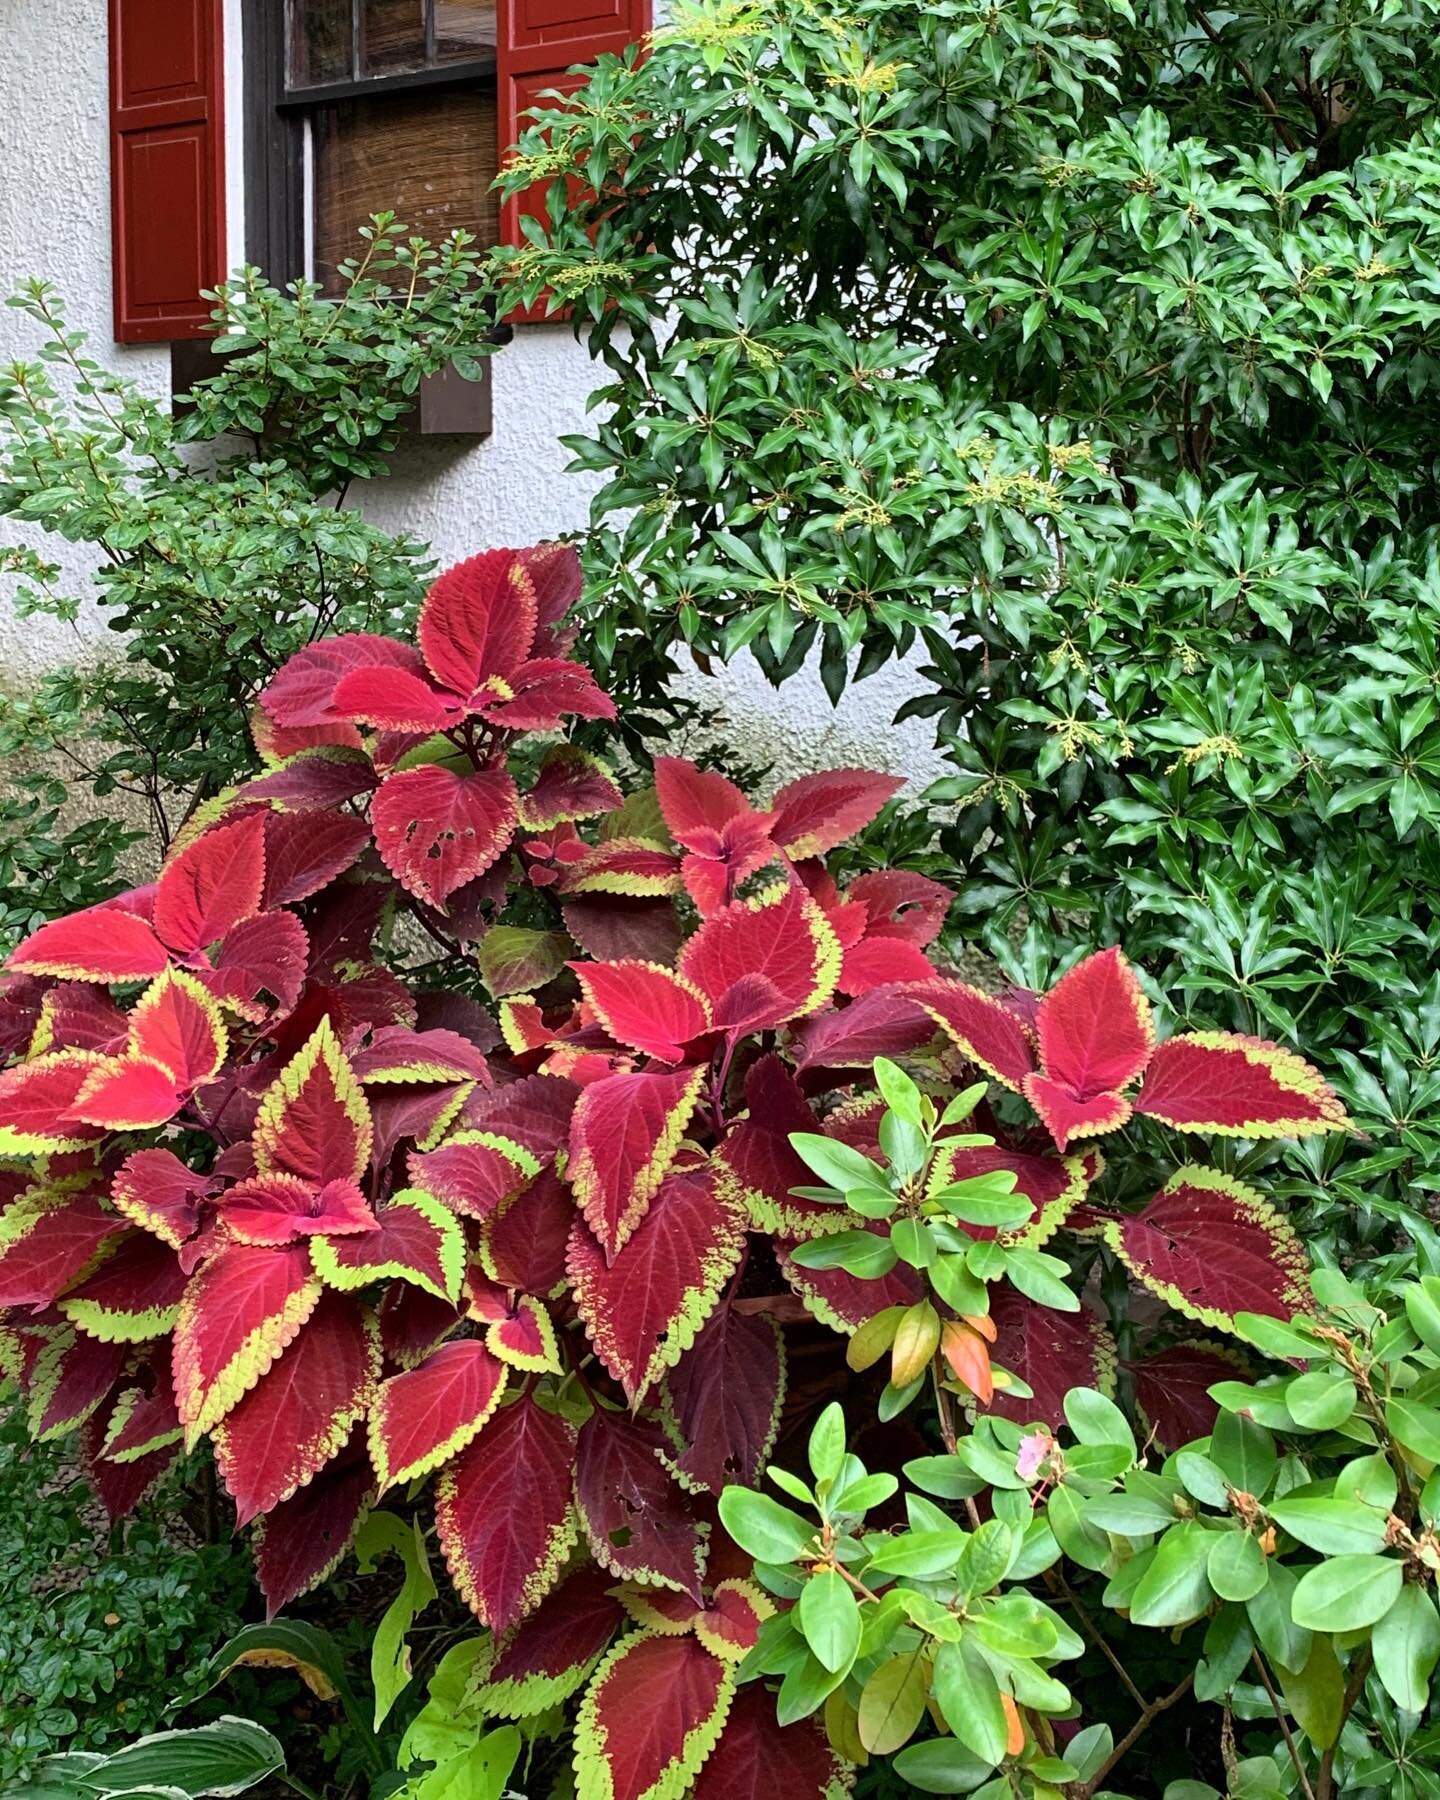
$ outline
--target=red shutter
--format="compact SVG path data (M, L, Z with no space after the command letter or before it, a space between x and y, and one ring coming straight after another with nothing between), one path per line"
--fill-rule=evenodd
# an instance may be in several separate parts
M589 62L606 53L619 53L651 30L651 0L497 0L497 67L499 90L499 129L502 157L530 121L524 115L546 89L574 90L581 78L564 76L572 65ZM539 183L522 195L506 200L500 218L501 241L516 246L526 243L519 221L522 213L544 218L545 183Z
M123 342L165 341L205 336L211 308L199 291L219 285L225 270L223 82L223 0L110 0L112 250L116 339Z

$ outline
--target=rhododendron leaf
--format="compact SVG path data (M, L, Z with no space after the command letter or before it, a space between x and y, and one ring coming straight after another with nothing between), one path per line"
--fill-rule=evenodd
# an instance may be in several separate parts
M494 1413L505 1389L505 1368L480 1340L466 1339L442 1344L417 1366L387 1379L379 1385L368 1428L370 1457L382 1490L432 1471L464 1449Z
M336 713L382 731L428 735L445 729L465 717L466 707L457 696L441 692L427 680L407 670L371 667L353 670L343 675L335 687L332 705Z
M380 1366L378 1335L371 1319L351 1297L328 1292L276 1362L224 1417L214 1430L215 1464L236 1506L237 1527L280 1504L302 1487L346 1446L354 1426L371 1404Z
M586 1000L605 1030L617 1041L665 1062L681 1062L684 1045L710 1028L710 1009L702 992L692 981L660 966L632 961L613 963L571 963Z
M168 1069L144 1057L128 1056L111 1060L91 1072L77 1094L69 1117L108 1130L136 1130L165 1124L181 1109L185 1098Z
M193 1171L169 1150L149 1149L134 1152L115 1175L111 1193L112 1202L123 1216L176 1249L193 1235L199 1226L201 1202L214 1188L211 1178Z
M55 1333L41 1350L30 1376L27 1398L27 1417L31 1436L40 1442L66 1435L85 1421L109 1394L121 1372L126 1355L123 1345L103 1342L80 1332L65 1328Z
M955 1182L1006 1171L1016 1175L1014 1194L1030 1201L1035 1213L1026 1225L997 1233L994 1227L967 1221L965 1228L970 1235L982 1240L1000 1236L1004 1242L1038 1248L1048 1241L1082 1202L1104 1165L1098 1151L1092 1150L1063 1158L1037 1155L999 1145L952 1147L940 1147L932 1166L930 1189L932 1193Z
M811 1314L832 1329L849 1335L881 1311L897 1306L907 1308L919 1301L925 1289L918 1272L904 1263L897 1263L885 1276L865 1279L839 1267L820 1269L806 1268L792 1261L796 1241L777 1236L775 1243L782 1274Z
M935 940L943 927L953 897L950 889L929 878L904 870L880 870L859 875L845 890L846 901L863 903L866 910L866 938L897 937L921 949Z
M673 896L683 888L679 859L662 845L650 839L617 837L587 848L583 858L567 866L558 887L567 896L581 894L606 894L636 898Z
M253 1544L257 1576L266 1600L267 1619L326 1578L337 1567L374 1495L374 1479L356 1429L350 1447L287 1500L272 1509L256 1522Z
M192 1277L181 1304L173 1339L175 1400L190 1446L216 1425L261 1378L315 1310L322 1293L304 1245L275 1249L236 1244L224 1248Z
M1287 1222L1254 1190L1230 1176L1203 1167L1181 1167L1141 1213L1105 1223L1104 1239L1139 1280L1178 1311L1204 1324L1233 1331L1235 1314L1244 1311L1285 1319L1308 1305L1308 1264L1302 1244Z
M936 1020L910 992L883 987L870 989L841 1008L824 1010L800 1021L794 1029L794 1051L799 1067L871 1067L875 1056L900 1057L927 1045L936 1036Z
M1219 1383L1245 1377L1245 1366L1231 1349L1202 1341L1183 1341L1123 1366L1134 1382L1136 1402L1162 1450L1172 1452L1211 1433L1219 1413L1218 1403L1210 1396L1210 1389Z
M1012 1090L1019 1091L1025 1079L1035 1068L1035 1057L1030 1036L1020 1019L996 999L965 983L956 981L937 981L908 989L912 997L921 1004L968 1061Z
M483 1220L538 1173L540 1161L519 1143L494 1131L461 1131L434 1151L410 1154L409 1174L412 1185L440 1198L452 1211Z
M726 1303L716 1311L690 1350L667 1375L665 1385L666 1411L679 1445L670 1467L685 1487L705 1489L718 1496L727 1485L755 1486L775 1441L785 1389L785 1359L782 1335L770 1319L743 1315Z
M638 1227L620 1252L611 1259L581 1219L575 1223L567 1255L575 1304L599 1359L621 1384L632 1406L642 1398L665 1369L673 1366L690 1346L715 1307L720 1291L738 1264L744 1232L733 1208L718 1192L710 1171L675 1171L662 1184Z
M265 822L265 882L263 905L267 909L284 907L308 898L350 868L371 840L368 822L342 810L319 813L274 813Z
M432 763L393 774L383 782L372 800L371 815L377 849L386 865L408 892L443 914L448 896L489 869L510 842L517 822L516 791L511 777L501 768L485 768L461 774Z
M119 1394L106 1422L103 1455L109 1460L122 1463L139 1461L158 1450L180 1442L183 1430L174 1406L167 1357L158 1371L154 1389L148 1393L139 1387L129 1387Z
M711 1653L725 1662L739 1665L757 1644L761 1624L776 1612L773 1603L751 1582L735 1579L717 1583L709 1602L697 1616L694 1627L697 1638Z
M991 1319L996 1335L990 1352L992 1361L1022 1379L1033 1391L1033 1399L1008 1395L998 1381L987 1410L1022 1424L1042 1422L1056 1429L1065 1423L1063 1400L1071 1388L1093 1388L1109 1396L1115 1388L1115 1345L1103 1322L1087 1309L1069 1313L1041 1305L1004 1283L991 1288Z
M623 794L610 769L596 757L576 745L564 744L547 751L532 789L519 799L519 822L526 830L544 832L558 825L611 813L623 804Z
M519 1296L512 1311L491 1323L487 1330L485 1342L494 1355L509 1366L530 1373L561 1372L561 1363L554 1328L548 1311L539 1300L528 1296Z
M480 1257L487 1276L503 1288L546 1297L554 1293L565 1278L565 1257L575 1209L570 1191L553 1169L548 1169L492 1213L481 1228Z
M567 934L516 926L498 925L487 932L477 950L477 961L487 988L496 999L521 993L531 993L553 979L562 969L571 946Z
M845 952L839 984L840 991L850 995L861 995L876 988L903 982L925 981L936 977L936 971L922 950L900 937L865 937Z
M501 1643L493 1664L475 1690L476 1702L487 1715L510 1718L528 1718L562 1703L580 1687L626 1617L624 1608L611 1591L615 1580L608 1571L588 1567L571 1575Z
M777 1721L775 1697L760 1682L744 1686L737 1693L718 1743L706 1760L691 1792L691 1800L790 1800L836 1800L845 1790L845 1766L829 1744L820 1717L808 1717L782 1727Z
M261 704L269 718L280 727L324 726L338 722L333 703L336 687L343 676L355 669L380 667L422 677L422 661L414 649L391 638L364 632L323 638L305 647L283 665L261 696Z
M279 1246L313 1235L341 1236L375 1232L377 1222L359 1186L347 1179L337 1179L320 1186L296 1176L275 1172L253 1176L228 1190L222 1197L218 1213L228 1233L243 1244Z
M787 885L779 895L737 902L706 919L681 950L679 973L716 1004L729 988L749 976L760 976L772 983L781 998L770 1025L816 1012L834 994L841 967L840 944L820 909L799 885Z
M613 719L618 711L613 700L599 688L592 673L580 664L559 658L539 658L525 661L507 680L508 693L498 698L480 695L476 709L487 722L505 729L521 731L547 731L557 729L565 718Z
M155 976L168 965L168 953L147 920L109 904L87 908L39 927L7 958L7 968L31 973L53 975L64 979L113 983Z
M1040 1073L1032 1073L1024 1078L1023 1093L1037 1113L1060 1151L1065 1151L1072 1140L1099 1135L1119 1129L1132 1116L1131 1101L1117 1092L1106 1092L1081 1099L1074 1096L1070 1089Z
M326 1018L294 1056L261 1100L254 1131L255 1160L261 1173L280 1170L319 1185L334 1180L358 1180L369 1162L372 1128L369 1109L360 1084Z
M603 1659L586 1692L575 1727L576 1800L666 1800L687 1793L721 1735L734 1691L734 1672L694 1638L639 1633L623 1641Z
M567 1140L570 1116L580 1094L577 1086L563 1077L539 1073L488 1093L477 1093L468 1101L461 1120L464 1128L482 1131L519 1146L538 1159L548 1158Z
M315 1237L310 1245L314 1269L330 1287L352 1292L384 1280L405 1280L444 1300L456 1300L464 1270L465 1244L459 1224L448 1208L428 1193L409 1188L396 1194L376 1216L377 1228L354 1237Z
M201 950L259 911L265 880L265 816L258 812L229 825L220 825L204 833L168 859L159 878L155 897L154 928L165 944L182 955Z
M675 1158L706 1078L705 1068L682 1068L671 1073L645 1072L613 1075L585 1087L571 1119L568 1178L586 1222L611 1259L630 1240Z
M574 1427L527 1396L498 1412L471 1444L442 1471L437 1490L435 1525L454 1585L481 1621L500 1634L536 1608L555 1583L578 1536L570 1495L576 1438Z
M98 1197L36 1188L11 1202L0 1217L0 1306L44 1308L95 1264L108 1241L127 1229L123 1218L102 1208Z
M91 1075L110 1066L110 1060L85 1051L67 1050L44 1055L0 1073L0 1156L37 1156L85 1148L99 1136L99 1129L74 1119L73 1106Z
M497 548L471 557L445 570L431 586L422 605L417 627L417 642L433 680L465 698L491 677L508 678L530 653L538 622L536 587L527 568L514 551Z
M245 784L238 792L241 800L263 800L287 813L328 812L373 789L377 781L369 758L337 749L324 748L293 755L279 767ZM347 726L329 728L341 734L351 730ZM267 857L273 851L267 834Z
M750 815L753 809L743 792L721 772L703 771L687 760L663 756L654 761L655 791L665 823L676 842L691 850L707 845L732 820Z
M1125 1088L1142 1074L1155 1043L1151 1008L1134 972L1118 949L1110 948L1088 956L1071 968L1039 1001L1035 1024L1044 1076L1081 1102Z
M61 1312L74 1324L94 1338L113 1343L144 1343L168 1333L174 1325L187 1279L173 1248L145 1232L136 1230L123 1239L97 1270L67 1292L59 1304Z
M840 769L805 776L782 787L773 800L771 834L774 842L795 860L825 855L873 821L885 803L904 786L904 779L866 770Z
M648 1419L596 1410L581 1429L575 1463L575 1496L586 1538L597 1561L620 1577L678 1590L700 1605L706 1532L692 1511L690 1500L665 1469L660 1457L667 1446L661 1427Z
M216 999L231 1005L244 1016L259 1023L269 1010L260 997L269 994L280 1012L288 1012L297 1003L304 984L310 948L305 928L293 914L274 910L242 922L229 932L218 950L213 969L199 971L199 977Z
M1206 1031L1171 1038L1155 1049L1135 1104L1136 1111L1181 1129L1252 1138L1296 1137L1349 1128L1350 1123L1337 1096L1314 1069L1296 1054L1275 1044L1233 1033Z

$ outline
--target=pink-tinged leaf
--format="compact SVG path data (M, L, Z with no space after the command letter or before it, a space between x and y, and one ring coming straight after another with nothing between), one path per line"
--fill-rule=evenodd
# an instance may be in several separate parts
M541 1408L528 1396L501 1410L440 1475L436 1504L437 1533L454 1585L480 1620L499 1634L533 1611L555 1583L578 1536L570 1494L577 1432L566 1420Z
M741 979L759 975L773 984L780 998L772 1025L816 1012L835 992L842 956L838 940L819 908L799 884L791 884L777 896L731 904L705 921L682 949L678 972L715 1003Z
M99 1137L99 1129L77 1121L72 1109L90 1076L109 1066L109 1061L86 1051L70 1050L50 1053L0 1073L0 1156L37 1156L83 1149Z
M1038 1155L997 1145L941 1149L935 1158L931 1180L932 1191L950 1183L1000 1171L1012 1171L1016 1177L1015 1193L1030 1200L1036 1211L1026 1226L997 1234L993 1227L966 1225L967 1233L981 1240L999 1236L1004 1243L1036 1248L1046 1243L1080 1205L1104 1166L1097 1150L1063 1158Z
M875 987L840 1008L826 1009L797 1023L792 1039L799 1068L870 1068L876 1056L897 1057L922 1048L936 1035L936 1020L909 992Z
M548 1311L539 1299L519 1295L504 1317L495 1320L488 1326L485 1342L494 1355L509 1366L528 1373L560 1373L562 1367L553 1324Z
M122 1463L139 1461L155 1451L180 1442L183 1432L174 1406L168 1349L158 1346L151 1359L149 1390L138 1386L127 1387L118 1396L108 1416L102 1454L109 1460Z
M537 631L533 651L537 655L563 654L574 640L578 628L564 625L565 617L581 596L583 581L579 557L573 546L550 543L518 550L514 553L529 575L535 590L537 606Z
M279 764L305 753L338 748L362 751L361 735L355 725L339 722L321 725L286 727L277 726L262 705L257 703L251 710L249 720L251 738L257 752L267 764ZM251 797L250 784L246 784L245 797Z
M509 844L517 822L517 801L513 780L500 768L485 768L461 775L437 765L424 765L389 776L377 791L370 809L377 848L387 867L407 891L443 913L449 895L488 869Z
M161 872L155 898L154 927L160 938L175 952L186 955L202 950L259 911L265 878L265 816L257 812L234 823L214 827L170 857Z
M174 1330L173 1353L176 1406L191 1445L212 1428L254 1387L315 1311L322 1292L304 1245L277 1249L232 1244L224 1248L190 1279Z
M582 858L567 865L558 884L558 891L568 898L575 895L604 894L634 898L673 896L681 891L682 881L679 858L665 847L645 838L614 838L586 849Z
M900 1262L889 1274L875 1280L858 1277L841 1268L820 1270L801 1267L790 1259L796 1241L777 1236L775 1246L782 1274L813 1317L835 1330L849 1335L878 1313L890 1307L914 1305L925 1292L922 1278L910 1267Z
M229 1040L216 1003L193 976L169 969L146 990L130 1014L130 1047L133 1055L157 1063L172 1076L176 1087L187 1094L214 1076L224 1062Z
M66 1435L82 1424L111 1392L124 1364L126 1352L123 1345L107 1343L67 1328L52 1335L35 1362L28 1385L27 1416L31 1436L40 1442Z
M560 745L546 753L534 786L519 801L519 822L528 831L545 832L560 824L595 817L617 810L623 803L623 794L611 771L598 758L574 745Z
M86 1477L99 1500L111 1525L129 1515L172 1465L178 1453L178 1445L169 1444L133 1461L118 1463L102 1454L107 1427L106 1409L102 1406L84 1425L81 1436L81 1461Z
M300 1489L344 1448L357 1421L364 1417L372 1401L380 1367L379 1339L372 1324L354 1299L327 1292L296 1337L256 1385L223 1418L214 1431L215 1464L236 1506L237 1528L280 1504Z
M491 1082L489 1067L483 1054L465 1037L444 1028L419 1031L400 1026L387 1026L376 1031L370 1043L350 1055L351 1067L365 1085L398 1083L453 1083L463 1081Z
M368 822L347 812L335 811L316 815L309 813L274 813L265 822L265 883L263 905L266 910L296 904L316 893L352 866L371 839Z
M128 1042L129 1026L127 1016L100 986L66 982L43 993L30 1055L65 1049L82 1049L105 1055L119 1054Z
M377 783L368 757L318 749L293 756L281 766L245 784L238 794L242 801L262 800L286 813L328 812L343 807L347 801L369 793ZM351 727L341 726L329 728L358 740Z
M1037 1014L1038 1045L1045 1079L1081 1104L1119 1091L1141 1076L1154 1046L1154 1027L1150 1006L1134 972L1118 949L1110 948L1091 955L1072 967L1039 1002Z
M488 722L503 729L521 731L545 731L558 729L565 718L612 719L618 714L614 701L600 689L591 671L576 662L553 658L526 660L504 684L510 690L499 699L480 695L477 711Z
M685 759L657 756L654 765L656 794L666 825L676 842L690 850L710 844L729 822L752 814L750 802L739 788L719 772L701 770Z
M379 1321L383 1350L388 1363L403 1368L415 1368L460 1325L464 1316L459 1307L405 1283L395 1283L385 1289L379 1308Z
M762 1056L747 1073L745 1087L746 1115L735 1124L716 1152L714 1160L723 1193L733 1196L756 1228L801 1238L850 1228L854 1219L843 1207L831 1206L794 1195L793 1188L815 1185L815 1176L790 1145L791 1132L816 1133L820 1124L795 1079L777 1055Z
M45 1308L94 1265L107 1243L126 1229L124 1219L103 1209L97 1196L33 1189L12 1200L0 1218L0 1306Z
M1036 1068L1030 1033L1016 1015L991 996L961 981L936 981L908 989L910 996L924 1007L969 1062L1010 1089L1020 1091L1026 1077Z
M744 1316L727 1303L717 1310L692 1347L665 1379L666 1410L682 1446L670 1464L675 1475L687 1488L708 1490L717 1497L727 1485L756 1486L777 1434L785 1388L785 1360L782 1335L768 1318Z
M440 691L428 680L407 670L380 668L359 668L344 675L335 687L332 705L336 713L382 731L428 735L450 728L465 716L466 708L460 697Z
M904 786L904 779L870 771L842 769L806 776L784 786L774 797L771 833L774 842L795 860L825 855L874 820L884 805Z
M266 1092L260 1104L253 1137L259 1172L282 1171L322 1186L333 1180L357 1180L363 1175L370 1157L372 1130L370 1112L361 1087L327 1018L323 1020Z
M368 1425L369 1452L381 1490L431 1472L463 1450L477 1435L498 1406L505 1387L505 1368L479 1340L469 1339L444 1343L417 1366L380 1383Z
M313 1238L311 1248L313 1266L329 1287L356 1292L379 1281L404 1280L429 1292L439 1299L456 1300L464 1268L465 1244L459 1223L448 1209L432 1195L412 1189L395 1194L377 1216L377 1228L355 1237Z
M586 1221L610 1258L620 1251L632 1236L675 1159L707 1074L698 1066L669 1073L647 1072L613 1075L585 1087L572 1118L567 1176Z
M788 1010L789 1000L767 975L744 975L731 985L714 1001L712 1023L716 1030L725 1032L732 1042L741 1035L765 1030Z
M599 1359L623 1387L632 1406L640 1401L665 1369L674 1367L712 1313L724 1284L736 1268L743 1242L742 1226L733 1208L718 1192L714 1175L707 1171L672 1171L652 1200L643 1220L618 1255L607 1261L603 1248L582 1220L576 1220L567 1257L575 1304Z
M259 1023L271 1009L260 997L268 994L282 1014L295 1006L303 987L310 954L306 929L293 914L281 911L263 913L234 927L221 944L212 970L197 972L214 997L235 1007L243 1016Z
M356 669L379 667L423 678L423 664L414 649L393 639L372 634L356 633L322 639L305 647L285 663L261 696L261 705L274 724L283 727L326 726L340 721L333 704L336 686L345 675Z
M488 1132L522 1147L538 1160L550 1157L567 1139L571 1114L579 1096L579 1087L564 1077L542 1074L525 1078L489 1093L475 1093L467 1102L461 1120L463 1128Z
M803 1800L833 1800L845 1790L845 1766L830 1747L818 1715L784 1727L777 1722L775 1696L757 1681L738 1690L718 1743L706 1760L692 1789L691 1800Z
M375 1232L376 1221L359 1186L347 1179L333 1180L321 1186L288 1174L273 1172L244 1180L224 1193L218 1213L228 1233L240 1242L253 1245L281 1246L318 1234L340 1236Z
M693 1637L641 1633L626 1639L605 1657L586 1691L576 1724L576 1800L661 1800L688 1793L722 1733L734 1690L734 1672Z
M1299 1137L1352 1127L1337 1096L1315 1069L1294 1053L1275 1044L1233 1033L1205 1031L1172 1038L1155 1048L1134 1106L1137 1111L1180 1129L1251 1138Z
M1201 1167L1181 1167L1140 1214L1111 1220L1104 1227L1105 1240L1139 1280L1179 1312L1209 1326L1232 1331L1235 1314L1242 1310L1285 1319L1308 1306L1308 1263L1301 1241L1286 1221L1258 1193L1232 1177Z
M411 1184L442 1200L453 1212L484 1220L539 1172L539 1161L515 1141L489 1131L462 1131L435 1151L410 1155L408 1167Z
M861 995L875 989L903 982L922 982L936 978L936 971L922 950L901 938L880 936L863 938L845 952L839 984L840 991L850 995Z
M660 1459L669 1446L659 1425L647 1419L596 1410L581 1429L575 1463L575 1496L585 1534L595 1559L617 1576L680 1591L700 1604L706 1537L686 1494L671 1477Z
M923 949L939 935L953 899L952 890L929 878L902 870L882 870L859 875L846 890L846 901L863 903L867 913L865 936L898 938Z
M586 1001L605 1030L617 1041L665 1062L678 1063L683 1059L683 1046L709 1029L711 1012L702 992L692 981L663 967L634 961L614 963L572 963Z
M168 1070L144 1057L129 1056L111 1060L91 1072L77 1095L69 1118L103 1129L127 1131L154 1127L167 1123L183 1107L185 1096Z
M112 983L152 977L165 969L169 955L147 920L110 904L91 907L44 925L27 937L6 961L7 968L28 973L53 975L62 979Z
M478 554L445 570L428 591L419 616L417 638L424 661L436 683L466 699L492 677L508 678L530 654L538 622L538 604L534 581L514 551L499 549Z
M111 1197L119 1213L176 1250L199 1230L202 1202L215 1188L210 1178L192 1171L171 1152L162 1148L137 1151L122 1164L114 1179Z
M1033 1399L1007 1395L998 1381L988 1410L1022 1425L1042 1422L1057 1430L1064 1422L1063 1397L1072 1387L1094 1388L1107 1395L1113 1393L1115 1384L1115 1343L1101 1320L1087 1309L1068 1313L1040 1305L1004 1283L991 1289L991 1317L997 1334L991 1350L992 1362L1013 1373L1033 1389Z
M1219 1412L1218 1403L1210 1397L1209 1389L1220 1382L1248 1378L1247 1366L1230 1348L1202 1341L1183 1341L1135 1362L1121 1363L1134 1382L1136 1402L1163 1452L1173 1452L1211 1433Z
M776 1608L757 1586L747 1580L733 1579L717 1583L708 1602L694 1618L695 1637L715 1656L724 1662L737 1665L756 1647L763 1622L774 1615Z
M267 1603L267 1620L326 1578L338 1566L374 1496L374 1480L363 1447L363 1435L357 1428L347 1449L307 1484L257 1522L253 1539L256 1572Z
M694 832L691 850L682 860L681 871L685 886L700 913L707 917L732 902L745 879L777 860L777 853L769 835L769 815L748 813L728 822L719 832Z
M612 1592L614 1577L607 1571L588 1567L569 1576L501 1645L496 1659L475 1693L478 1703L487 1715L506 1718L527 1718L562 1703L580 1687L626 1617L623 1608Z
M1119 1092L1104 1092L1085 1098L1077 1098L1068 1088L1039 1073L1032 1073L1024 1078L1023 1093L1042 1121L1060 1151L1064 1152L1073 1140L1100 1135L1119 1129L1132 1115L1131 1102Z
M187 1279L174 1249L144 1231L134 1231L124 1238L96 1271L68 1290L59 1304L62 1314L89 1336L108 1343L145 1343L169 1333L176 1320Z
M544 1171L520 1193L504 1203L486 1220L481 1233L480 1256L487 1275L503 1288L544 1297L551 1296L565 1279L565 1257L576 1208L569 1190L552 1168Z

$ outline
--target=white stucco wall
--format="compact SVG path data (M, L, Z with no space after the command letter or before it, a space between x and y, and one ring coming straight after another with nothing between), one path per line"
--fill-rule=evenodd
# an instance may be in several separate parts
M111 339L106 0L3 0L4 47L0 59L0 293L7 294L28 275L44 275L65 295L71 323L91 333L93 354L163 396L169 388L168 350L115 345ZM587 477L562 475L567 456L557 439L585 428L585 398L597 379L587 356L563 326L523 326L515 342L495 360L495 434L482 444L432 439L405 445L388 480L369 485L359 502L384 529L409 531L431 543L442 563L496 543L526 543L583 528L593 483ZM752 757L769 756L786 775L847 761L882 766L920 782L939 772L925 721L894 730L889 722L914 679L894 666L847 695L837 712L812 674L795 679L777 695L747 656L711 680L692 672L681 678L698 699L725 712L725 729ZM12 688L107 639L98 613L87 614L78 634L49 620L17 621L6 597L0 600L0 685ZM243 254L238 232L243 115L239 102L237 4L229 0L227 138L232 262ZM63 567L67 592L88 593L94 562L88 551L46 539L9 519L0 521L0 543L32 542ZM12 309L0 309L0 363L34 355L35 327Z

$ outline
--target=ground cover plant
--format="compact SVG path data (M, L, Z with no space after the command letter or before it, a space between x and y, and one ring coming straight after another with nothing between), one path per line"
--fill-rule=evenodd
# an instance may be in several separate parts
M186 1447L209 1446L274 1619L249 1650L313 1674L322 1650L293 1613L334 1572L396 1558L405 1574L369 1649L375 1712L348 1782L435 1799L457 1780L499 1794L525 1749L531 1777L588 1800L770 1792L828 1795L848 1783L988 1795L1154 1791L1196 1773L1234 1794L1353 1792L1426 1760L1412 1742L1440 1635L1433 1594L1438 1286L1396 1258L1362 1291L1308 1249L1264 1188L1270 1145L1354 1134L1335 1089L1294 1050L1212 1025L1186 1029L1118 947L1089 952L1042 989L984 993L934 960L951 893L912 870L845 871L845 845L896 793L895 778L854 769L801 777L760 807L721 774L669 757L634 791L561 729L605 722L614 702L571 653L580 573L573 551L486 552L433 584L411 642L366 632L320 639L289 659L262 691L252 727L265 770L199 807L150 886L40 926L10 956L0 1008L11 1067L0 1077L0 1290L7 1356L40 1439L71 1435L108 1505L123 1512ZM220 1721L198 1750L215 1784L276 1775L274 1741ZM437 1596L432 1554L478 1625L431 1659L407 1640ZM49 1773L101 1793L127 1771L81 1761Z

